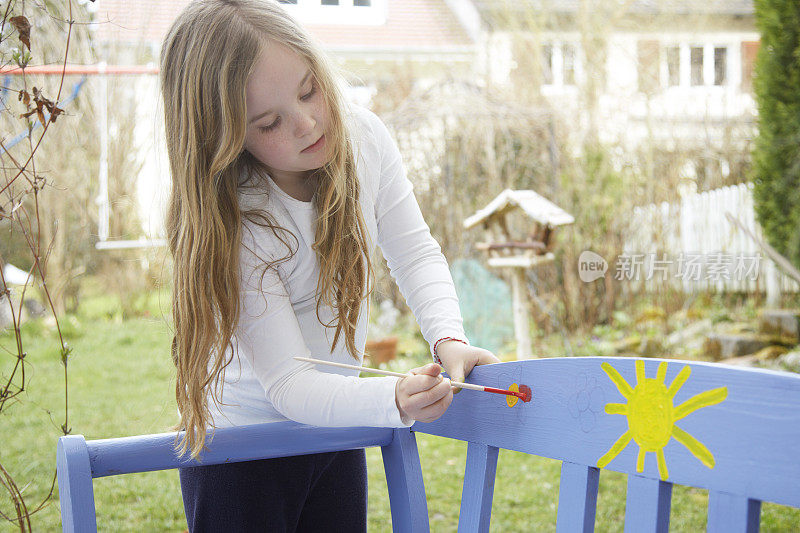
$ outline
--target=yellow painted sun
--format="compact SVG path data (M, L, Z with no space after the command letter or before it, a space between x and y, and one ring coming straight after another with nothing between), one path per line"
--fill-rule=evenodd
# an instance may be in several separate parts
M720 403L727 397L727 387L712 389L696 395L675 407L673 403L674 397L689 377L692 369L686 365L667 388L665 383L667 362L661 362L658 367L656 379L645 377L644 361L638 359L635 364L637 385L632 388L620 374L608 362L603 362L601 366L622 395L627 399L627 404L613 403L606 404L605 409L606 414L621 414L627 417L628 429L598 461L597 466L602 468L609 464L633 439L639 447L637 459L637 472L643 472L646 452L656 452L659 475L662 480L668 479L668 471L663 449L673 437L687 449L708 468L713 468L715 463L713 455L706 447L694 437L677 426L675 423L698 409Z

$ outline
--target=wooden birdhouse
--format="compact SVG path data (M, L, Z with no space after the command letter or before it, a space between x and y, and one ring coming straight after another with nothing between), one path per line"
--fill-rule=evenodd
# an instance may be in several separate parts
M487 262L490 267L510 269L512 282L513 310L518 359L528 359L532 357L529 324L529 304L530 296L527 287L525 270L553 260L554 231L557 227L574 223L574 217L542 196L531 190L514 190L506 189L486 206L464 221L464 228L469 229L480 226L485 230L486 242L477 243L476 248L487 252ZM511 225L507 217L518 209L531 223L526 225L527 231L525 235L512 235L510 229Z

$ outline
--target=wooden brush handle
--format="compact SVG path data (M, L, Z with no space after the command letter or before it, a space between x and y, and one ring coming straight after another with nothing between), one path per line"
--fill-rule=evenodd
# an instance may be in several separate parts
M406 377L413 374L407 373L402 373L378 369L348 364L334 362L298 356L293 358L299 361L336 367L362 371L377 374L396 377ZM454 387L479 391L484 391L484 386L455 382L450 383Z

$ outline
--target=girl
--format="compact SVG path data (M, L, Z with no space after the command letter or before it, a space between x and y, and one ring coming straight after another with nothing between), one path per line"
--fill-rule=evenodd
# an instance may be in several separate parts
M463 331L458 303L447 264L422 217L396 147L383 123L368 110L344 104L329 64L304 31L272 0L201 0L190 4L174 23L162 46L161 76L172 187L167 226L170 250L174 257L173 356L177 369L176 395L184 434L179 450L195 457L203 450L207 428L287 420L322 426L410 426L415 420L431 421L442 415L452 400L450 381L441 377L439 364L428 364L404 378L358 378L355 371L322 371L292 357L309 356L343 362L363 359L372 276L371 253L378 244L433 353L453 379L461 380L475 365L498 361L489 351L469 346ZM179 472L189 530L271 531L320 529L321 516L338 531L363 531L366 527L366 482L364 452L360 450L183 469Z

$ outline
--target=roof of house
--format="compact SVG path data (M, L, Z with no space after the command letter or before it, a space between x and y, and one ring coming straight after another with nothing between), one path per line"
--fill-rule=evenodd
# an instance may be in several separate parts
M628 12L632 14L708 14L731 15L752 15L754 11L754 0L633 0L628 7ZM494 10L502 9L518 10L532 8L550 12L569 13L577 12L582 2L581 0L472 0L478 10L483 13Z
M167 2L156 0L138 0L134 3L127 0L108 0L99 2L95 20L97 24L96 29L96 37L101 41L145 43L161 43L171 24L190 0L174 0Z
M333 49L363 50L386 49L434 49L472 46L472 40L448 6L445 0L388 0L386 22L379 26L357 25L326 25L304 24L307 30L325 45ZM100 41L161 43L172 22L190 0L136 0L106 0L98 3L97 19L97 36Z
M389 0L386 24L379 26L335 26L307 25L308 30L325 44L334 48L340 47L381 48L429 48L473 45L472 40L443 0Z

